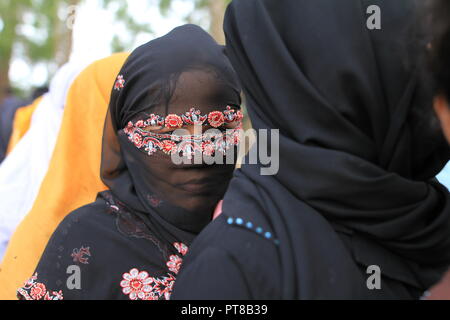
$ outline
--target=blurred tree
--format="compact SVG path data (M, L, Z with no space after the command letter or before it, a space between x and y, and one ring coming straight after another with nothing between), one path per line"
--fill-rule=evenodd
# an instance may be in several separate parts
M66 62L71 51L72 33L58 16L60 9L64 6L74 5L78 4L79 0L2 0L0 4L0 17L2 28L0 31L0 100L3 99L1 95L10 84L8 75L13 54L15 49L18 49L30 64L41 62L53 61L59 66Z
M72 28L76 15L70 10L85 0L0 0L0 102L2 101L5 90L11 85L8 76L13 55L19 55L31 65L41 62L46 63L51 75L62 65L68 61L72 48ZM226 7L231 0L181 0L194 2L194 10L184 19L188 22L202 24L206 19L209 23L209 31L220 44L225 42L222 26ZM114 52L123 51L131 48L140 32L152 33L149 25L137 23L129 13L127 0L98 0L105 9L114 10L117 22L124 24L130 36L126 38L122 36L114 36L111 44ZM174 0L158 0L161 13L167 14L170 10ZM148 1L150 6L156 2Z
M72 27L77 16L70 10L85 0L0 0L0 103L3 99L5 91L10 85L9 72L13 56L17 53L31 65L41 62L47 63L50 73L56 72L59 67L68 61L72 50ZM105 8L114 7L117 21L123 23L133 36L142 31L151 32L148 25L136 23L128 13L128 0L99 0ZM121 51L131 46L134 41L134 36L127 41L117 37L112 40L113 51Z
M194 12L186 16L185 20L190 23L198 23L193 15L193 13L198 13L199 11L203 11L207 14L209 22L209 31L214 38L221 44L225 44L225 36L223 30L223 25L226 8L231 1L232 0L183 0L185 1L189 1L194 3ZM170 10L174 0L159 0L160 9L163 14L167 14Z
M138 34L142 32L148 33L152 33L152 30L149 24L143 23L137 23L135 19L129 14L128 1L126 0L101 0L103 5L105 9L114 7L115 14L116 20L124 24L130 36L129 40L114 34L112 41L112 52L122 52L130 49L133 45L135 41ZM150 1L148 5L151 5Z
M17 26L21 20L21 16L26 7L31 6L31 1L27 0L5 0L0 2L0 17L1 21L0 26L0 104L6 92L6 90L9 86L9 81L8 77L14 42L16 37Z

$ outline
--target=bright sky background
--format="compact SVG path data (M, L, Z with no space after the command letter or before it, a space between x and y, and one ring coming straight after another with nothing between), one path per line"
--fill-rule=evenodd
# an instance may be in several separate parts
M130 34L122 25L115 23L114 14L113 10L103 10L97 0L88 0L78 7L76 22L74 26L74 45L71 60L82 60L93 61L107 56L111 54L111 43L114 33L117 33L126 39L130 39ZM131 14L136 21L140 23L148 23L155 34L139 34L135 43L134 48L151 40L156 37L159 37L167 33L176 27L185 23L183 18L193 11L193 5L191 1L175 0L171 10L167 17L161 15L156 0L134 0L129 2L129 9ZM31 68L27 62L19 58L13 60L10 72L10 78L14 84L22 88L28 88L34 86L39 86L45 84L48 71L45 64L41 64Z

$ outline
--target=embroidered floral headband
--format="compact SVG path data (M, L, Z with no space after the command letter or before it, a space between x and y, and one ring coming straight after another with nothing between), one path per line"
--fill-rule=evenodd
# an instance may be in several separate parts
M193 108L188 112L181 116L172 114L165 117L152 114L149 119L137 121L136 123L130 122L124 130L131 142L140 150L150 155L154 154L158 151L162 151L168 155L172 155L178 152L181 156L192 157L197 151L207 156L213 156L218 152L225 155L227 151L240 144L240 133L242 126L243 115L241 111L237 111L228 106L224 112L216 111L212 112L207 115L201 115L200 111ZM163 134L154 133L144 129L148 127L163 127L176 130L181 128L185 125L199 125L204 126L209 125L214 128L218 128L231 123L238 123L237 128L223 131L198 135L185 135Z
M207 115L201 115L201 111L197 110L194 108L182 115L171 114L165 117L153 114L150 115L149 119L145 120L141 120L135 123L129 122L127 128L165 127L169 129L179 129L186 125L200 125L205 126L209 125L214 128L218 128L226 124L242 121L244 116L241 111L237 111L228 106L224 112L216 111L212 112Z

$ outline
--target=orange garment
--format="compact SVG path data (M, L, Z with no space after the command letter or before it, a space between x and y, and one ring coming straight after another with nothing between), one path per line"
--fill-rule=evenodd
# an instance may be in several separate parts
M19 108L16 112L14 117L13 126L13 130L10 138L8 147L7 152L8 155L25 135L29 129L31 125L32 117L36 109L42 100L43 97L38 97L31 105Z
M0 269L0 299L9 300L16 298L16 290L32 275L51 236L56 228L66 215L79 208L95 201L97 193L107 189L100 178L101 151L103 131L111 90L118 74L128 55L121 53L93 63L78 76L70 88L64 113L61 129L48 171L32 210L19 226L12 238Z

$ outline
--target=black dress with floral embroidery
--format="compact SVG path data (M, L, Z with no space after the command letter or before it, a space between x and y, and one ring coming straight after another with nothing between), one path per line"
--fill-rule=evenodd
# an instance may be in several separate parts
M167 248L150 232L144 219L126 210L122 203L115 201L110 192L104 192L98 197L97 201L70 214L59 226L51 239L37 268L33 277L18 290L18 299L29 300L147 300L169 300L175 280L181 266L183 256L187 254L189 248L181 242L174 242L172 248Z

